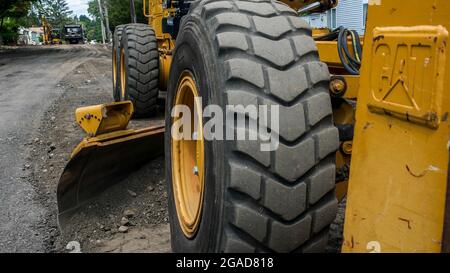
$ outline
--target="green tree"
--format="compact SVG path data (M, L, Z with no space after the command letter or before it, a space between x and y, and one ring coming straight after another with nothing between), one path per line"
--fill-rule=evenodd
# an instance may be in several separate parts
M95 19L91 20L90 18L85 15L80 15L78 19L80 24L82 24L84 28L86 36L88 40L101 40L101 31L100 26Z
M130 10L130 6L129 1L115 0L107 0L108 9L111 31L113 31L117 25L129 23L131 22ZM135 0L135 11L137 19L137 22L141 23L145 23L147 21L143 14L143 0Z
M23 20L28 17L27 15L31 7L31 4L36 0L0 0L0 44L7 43L14 43L18 36L17 32L18 28L23 25Z
M72 21L71 15L73 12L69 8L66 0L41 0L42 5L42 14L46 17L48 21L53 27L62 29L65 24Z
M103 3L107 5L108 11L108 15L110 26L110 30L113 32L116 26L122 24L126 24L131 22L130 9L130 5L128 0L102 0ZM100 15L98 5L98 0L90 0L88 3L88 12L91 16L97 20L100 28ZM137 22L144 23L147 21L143 14L143 0L135 0L135 9L137 20Z
M0 3L0 31L1 33L4 25L5 19L10 18L14 20L14 19L18 19L26 16L31 7L31 3L36 0L1 0Z

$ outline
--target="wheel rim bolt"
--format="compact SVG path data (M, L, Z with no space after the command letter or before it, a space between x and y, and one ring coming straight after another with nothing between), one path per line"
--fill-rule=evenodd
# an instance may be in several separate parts
M197 176L198 176L199 170L198 171L198 166L194 166L193 169L193 174Z

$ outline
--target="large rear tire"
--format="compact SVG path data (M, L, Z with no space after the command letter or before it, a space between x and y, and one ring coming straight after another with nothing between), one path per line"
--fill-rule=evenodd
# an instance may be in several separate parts
M171 68L166 105L166 132L165 137L166 175L168 184L170 225L172 249L177 252L313 252L322 251L326 248L329 227L336 215L337 205L335 194L335 152L339 146L338 130L333 126L331 102L328 92L329 74L327 66L319 61L317 50L308 25L298 17L295 11L282 3L269 0L253 1L217 1L205 0L193 3L180 28ZM199 172L204 179L202 198L201 218L197 226L188 226L180 216L187 213L180 211L179 184L173 177L190 176L191 168L175 168L181 155L177 155L171 131L174 121L170 116L185 75L189 75L202 98L203 106L217 104L224 110L226 105L279 105L280 118L278 131L271 130L280 137L279 147L275 151L265 152L260 150L261 141L242 140L224 141L216 140L204 142L202 167ZM187 205L196 208L196 202ZM203 125L208 121L203 117Z
M112 63L112 75L113 91L113 95L114 101L116 101L117 102L121 100L120 96L121 92L120 81L120 45L122 32L125 25L118 25L115 29L113 36L113 40Z
M154 115L157 110L157 104L159 81L159 57L156 38L154 31L150 26L143 24L130 24L125 26L122 32L120 51L121 52L120 59L121 63L120 67L120 77L121 91L120 100L129 100L133 103L134 109L134 117L145 117Z

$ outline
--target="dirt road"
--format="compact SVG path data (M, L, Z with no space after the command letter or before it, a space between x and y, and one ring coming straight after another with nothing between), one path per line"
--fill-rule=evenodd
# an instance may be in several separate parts
M72 150L85 134L74 121L74 112L77 107L112 101L110 50L104 46L74 46L34 47L0 50L0 252L70 252L66 248L68 243L74 241L80 245L82 252L170 252L170 246L166 185L164 174L164 157L159 157L108 190L99 197L86 205L72 219L62 233L57 226L56 185ZM332 233L328 251L335 252L340 248L344 206L340 207L340 214L332 227ZM147 120L132 121L131 126L146 126ZM121 225L125 225L128 229L125 233L118 230Z
M28 144L32 143L40 125L40 118L44 112L63 91L57 84L63 77L77 66L90 58L104 54L99 50L86 50L81 47L37 47L35 48L21 48L14 50L1 50L0 55L0 166L0 211L0 249L5 252L12 251L29 252L44 251L52 244L51 235L56 227L47 225L47 211L44 205L36 200L38 193L33 181L31 170L26 162L33 150L33 146Z
M155 251L169 251L166 203L164 180L162 176L163 162L161 157L139 172L158 172L154 177L153 190L148 192L159 202L155 205L152 201L143 203L138 186L143 188L143 193L150 184L139 183L139 176L132 176L120 185L127 185L127 189L114 187L104 195L111 196L112 201L101 197L97 202L104 200L107 204L94 205L99 210L91 210L91 205L86 206L89 216L82 211L75 219L77 224L62 234L57 227L56 219L56 186L60 175L70 155L71 151L84 135L72 120L76 107L111 101L111 77L110 50L101 46L85 46L25 47L0 51L0 236L0 252L35 252L66 251L65 246L70 241L79 241L83 251L141 251L148 249ZM130 231L125 234L118 234L116 224L122 221L123 207L127 207L136 211L135 219L130 219ZM132 189L140 194L133 197L129 193ZM94 223L103 222L102 230ZM144 214L151 216L151 221L145 220ZM154 234L158 238L150 240ZM148 205L147 211L142 209ZM141 221L145 225L138 225ZM107 219L101 219L106 215Z

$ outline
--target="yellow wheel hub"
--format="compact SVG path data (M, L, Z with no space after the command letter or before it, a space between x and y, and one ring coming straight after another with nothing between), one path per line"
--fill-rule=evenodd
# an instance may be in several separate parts
M115 47L113 50L113 88L116 88L117 80L117 50Z
M196 234L199 226L202 211L204 188L204 147L202 119L200 102L195 100L195 97L200 97L192 73L185 72L181 75L175 98L174 106L181 105L185 105L190 109L191 117L191 128L182 128L182 130L188 129L191 136L191 140L181 139L172 137L171 143L172 159L172 171L173 191L176 207L178 219L182 230L186 237L191 238ZM194 118L197 118L197 128L194 127ZM172 124L182 117L172 119ZM194 111L197 111L197 115L194 115Z
M121 48L120 54L120 71L121 89L121 96L120 100L125 100L126 78L126 74L125 70L126 68L124 54L124 50L125 49Z

